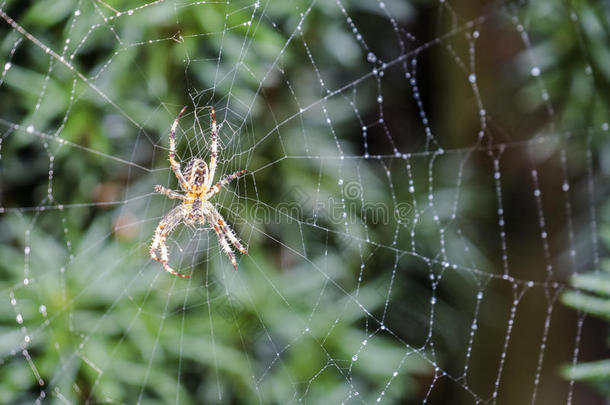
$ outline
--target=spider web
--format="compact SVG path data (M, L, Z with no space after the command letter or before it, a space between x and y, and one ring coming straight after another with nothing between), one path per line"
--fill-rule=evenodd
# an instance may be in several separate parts
M0 196L2 328L0 342L0 403L107 403L592 403L593 395L557 370L580 360L586 316L563 309L558 300L572 273L598 267L594 134L609 130L592 120L569 130L549 91L544 56L536 49L547 40L526 14L540 5L524 3L493 3L477 9L445 0L426 5L396 1L185 1L119 2L69 1L24 4L0 2L1 29ZM154 186L179 187L167 161L169 128L183 104L188 106L176 133L179 160L183 165L196 156L210 161L210 105L216 109L220 145L217 178L244 168L248 171L211 200L249 250L248 256L236 252L239 268L235 271L208 225L179 226L168 238L171 266L193 278L184 280L173 277L147 255L154 228L176 202L152 192ZM435 27L420 27L417 18L435 22ZM589 71L583 81L595 88Z

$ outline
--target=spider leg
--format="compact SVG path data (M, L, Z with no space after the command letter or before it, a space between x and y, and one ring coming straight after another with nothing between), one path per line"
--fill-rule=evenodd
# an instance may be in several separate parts
M184 200L187 198L186 197L179 193L172 190L166 188L160 185L156 185L155 188L155 192L166 195L168 198L173 199L179 199Z
M160 221L155 231L152 244L150 248L150 254L151 258L161 263L166 271L176 276L183 278L190 278L190 275L183 274L176 271L168 265L169 253L166 242L166 238L183 219L183 215L182 206L178 206L168 212ZM159 249L161 257L156 254Z
M229 183L241 175L247 172L247 170L243 169L225 177L219 181L212 187L208 190L207 194L207 198L211 197L222 189L225 185Z
M206 180L206 188L210 187L213 181L215 173L217 162L217 152L218 148L217 131L217 126L215 116L215 111L213 107L209 107L211 108L211 155L209 165L210 173Z
M215 221L209 221L214 219L210 213L208 220L212 225L213 223L213 228L217 235L218 240L220 245L227 255L236 271L237 269L237 264L234 252L232 250L227 240L226 236L220 226L215 223Z
M247 250L243 246L238 238L233 231L224 220L220 213L212 205L210 211L210 217L215 221L209 223L216 225L221 229L223 233L241 254L248 254Z
M181 188L185 191L189 191L189 186L181 171L180 165L175 159L176 142L175 141L175 132L177 128L179 120L181 116L184 112L188 106L184 106L179 113L171 127L169 135L169 159L171 168L178 180Z

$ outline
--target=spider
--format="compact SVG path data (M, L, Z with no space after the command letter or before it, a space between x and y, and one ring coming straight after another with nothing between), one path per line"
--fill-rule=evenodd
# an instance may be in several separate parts
M240 170L224 177L212 186L212 183L215 175L218 144L217 139L217 130L214 110L211 106L211 154L209 167L203 159L195 158L189 161L184 170L184 175L175 157L175 133L180 117L188 107L184 106L173 123L169 135L169 160L171 168L179 183L180 188L186 195L166 188L160 185L155 186L155 191L172 199L181 199L182 203L165 214L155 230L150 251L151 258L161 263L166 271L178 277L189 278L190 275L177 272L168 265L169 256L166 238L180 223L191 224L203 224L207 221L213 228L217 236L220 245L231 261L237 271L237 263L229 242L235 246L240 253L247 255L247 251L242 245L238 238L226 223L221 215L208 200L217 193L226 185L246 172L246 170Z

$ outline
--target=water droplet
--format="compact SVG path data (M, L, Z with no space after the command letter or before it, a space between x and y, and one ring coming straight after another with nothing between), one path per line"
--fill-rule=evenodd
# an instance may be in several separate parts
M592 69L590 65L587 65L585 68L585 74L588 75L592 75Z
M355 353L352 357L352 361L354 361L354 362L358 360L358 355L356 354Z
M541 71L539 67L535 66L531 69L531 72L530 72L533 77L538 77L540 75Z
M377 58L375 54L371 52L370 51L367 55L367 61L371 63L375 63L377 60Z

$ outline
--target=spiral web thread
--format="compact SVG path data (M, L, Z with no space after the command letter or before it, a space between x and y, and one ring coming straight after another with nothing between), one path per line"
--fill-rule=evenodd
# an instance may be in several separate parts
M134 362L144 370L142 381L136 382L138 403L146 403L158 367L164 338L177 335L179 364L175 371L175 403L181 403L184 364L199 344L211 354L206 375L217 402L226 401L227 367L220 359L225 346L216 330L215 300L227 300L224 317L239 333L238 347L248 354L239 313L247 307L268 353L262 360L251 353L245 363L254 402L268 403L268 384L308 340L310 349L325 359L316 371L303 378L287 375L292 401L316 401L320 377L328 373L343 381L343 390L334 397L338 403L393 403L403 395L412 364L420 364L420 402L431 402L439 387L450 385L469 403L495 403L513 388L506 383L507 362L524 362L518 370L528 378L525 397L534 405L556 397L549 389L557 383L556 364L548 365L547 354L558 327L553 317L568 274L579 271L584 256L590 255L594 269L600 266L596 236L584 248L576 243L575 201L586 206L586 232L596 235L592 153L590 145L579 157L586 160L588 188L584 195L575 196L569 180L569 136L558 127L560 119L549 100L544 74L519 9L500 4L467 21L444 0L435 5L439 20L453 19L452 27L424 43L403 29L406 12L399 2L367 2L394 32L394 56L382 60L373 50L374 33L360 27L349 3L292 3L291 19L276 22L278 2L228 2L222 30L197 34L177 32L167 37L131 42L112 27L157 9L180 26L184 10L206 14L216 2L176 2L157 0L125 11L75 1L75 11L64 28L64 45L52 47L7 14L7 3L0 3L5 35L0 90L20 68L12 58L26 47L42 54L49 69L42 71L36 104L27 118L0 115L1 145L22 138L34 143L43 151L38 159L48 166L48 191L35 206L1 206L2 224L14 230L21 252L9 258L23 265L20 282L4 283L0 294L13 312L3 328L0 364L23 364L40 387L36 404L52 399L67 403L82 395L89 402L122 403L119 396L97 390L105 379L114 379L123 346L145 315L154 318L156 333ZM303 305L289 284L268 272L272 260L262 248L238 257L240 269L235 273L208 226L180 226L168 239L172 263L183 272L199 276L187 281L173 279L145 254L155 225L175 203L152 193L153 184L178 187L165 159L169 127L181 106L159 101L155 117L144 118L124 100L111 96L103 77L132 52L168 44L183 50L188 106L177 132L182 166L192 157L210 158L210 103L214 104L219 125L220 147L217 177L244 168L249 172L213 199L245 245L268 245L282 252L278 268L291 269L316 286L317 298ZM529 66L529 74L546 115L548 126L532 139L514 139L494 120L480 91L477 48L487 26L497 17L509 22ZM417 69L420 58L438 47L448 53L457 73L451 78L468 87L479 125L465 146L443 147L434 121L419 89L427 73ZM72 174L55 170L55 157L82 154L128 173L125 186L113 200L65 204L55 198L55 187ZM542 277L528 275L514 268L525 263L522 252L511 252L506 212L513 203L504 199L505 167L515 158L525 159L529 177L521 180L535 213L530 261L544 269ZM88 98L109 108L124 124L132 156L116 156L63 136L77 106ZM488 261L480 255L470 237L463 205L476 179L470 172L473 159L488 159L483 192L495 199L497 256ZM329 7L361 58L357 69L338 76L320 54L333 48L316 48L303 33L321 7ZM460 359L448 367L442 356L445 323L454 327L443 291L448 277L465 282L467 326L455 331ZM401 130L386 119L396 77L408 88L418 117L412 148L404 142ZM287 186L286 206L278 207L260 186L277 170L292 166L310 168L317 176L317 184ZM79 70L73 62L97 30L110 30L116 37L116 48L93 74ZM128 300L132 306L125 331L104 355L91 355L90 345ZM106 228L97 226L76 243L69 225L71 216L90 209L112 209L118 219ZM52 99L54 80L71 81L71 93L57 124L42 130L36 123ZM427 269L427 302L401 304L397 300L413 264ZM87 296L104 282L113 286L107 308L84 329L77 324ZM253 279L265 288L292 323L292 331L280 337L265 307L251 291ZM499 305L495 342L485 349L480 340L491 339L480 330L481 316L496 288L506 292L507 301ZM519 320L531 311L543 311L527 355L511 351ZM209 60L189 57L188 44L202 45L216 40L214 75L209 88L193 77ZM284 41L264 57L264 68L248 63L254 46L251 37L264 26ZM374 203L381 193L388 202L388 216L381 233L370 217L354 221L350 207ZM320 87L307 93L285 69L284 59L289 52L305 57L309 64L301 67ZM578 362L585 314L578 314L570 332L569 355L559 360L565 364ZM95 376L89 394L83 394L78 379L66 386L61 376L77 363ZM39 248L46 216L64 224L52 251ZM333 256L342 248L360 257L359 271L338 274ZM355 322L357 334L343 352L326 345L336 331ZM393 317L414 314L413 327L425 330L416 344L407 340ZM547 201L540 183L545 176L561 176L562 199ZM476 380L473 356L495 358L493 378ZM203 313L208 324L199 341L186 332L191 311ZM538 154L547 149L557 150L559 174L538 168ZM271 102L270 83L287 91L293 104L280 110ZM130 249L104 253L104 246L123 232L135 241ZM565 404L578 403L573 380L564 382L559 394ZM376 385L361 384L360 369L381 367ZM569 260L560 260L552 239L566 238ZM68 297L66 292L73 277L85 277L85 288ZM79 19L87 12L104 16L83 31ZM564 233L548 226L559 210L567 226ZM48 349L59 355L51 370L39 360ZM386 346L395 358L379 366L376 351ZM95 272L79 274L90 257L102 261ZM147 147L154 151L154 162L142 163L138 151ZM238 28L244 31L241 44L224 40ZM74 341L53 340L67 328ZM246 17L240 26L231 26L234 12ZM48 302L50 288L56 289L59 305ZM582 129L584 134L608 130L608 126ZM442 177L440 167L450 167L452 178ZM388 256L390 266L378 268L379 259ZM243 89L244 76L255 84L247 91ZM268 126L263 130L255 125L262 115ZM155 134L149 129L161 122L166 125ZM51 341L53 348L42 348L42 341ZM178 319L179 331L167 324ZM124 284L112 282L120 272ZM358 128L358 142L353 140L353 128ZM352 134L346 134L346 119Z

